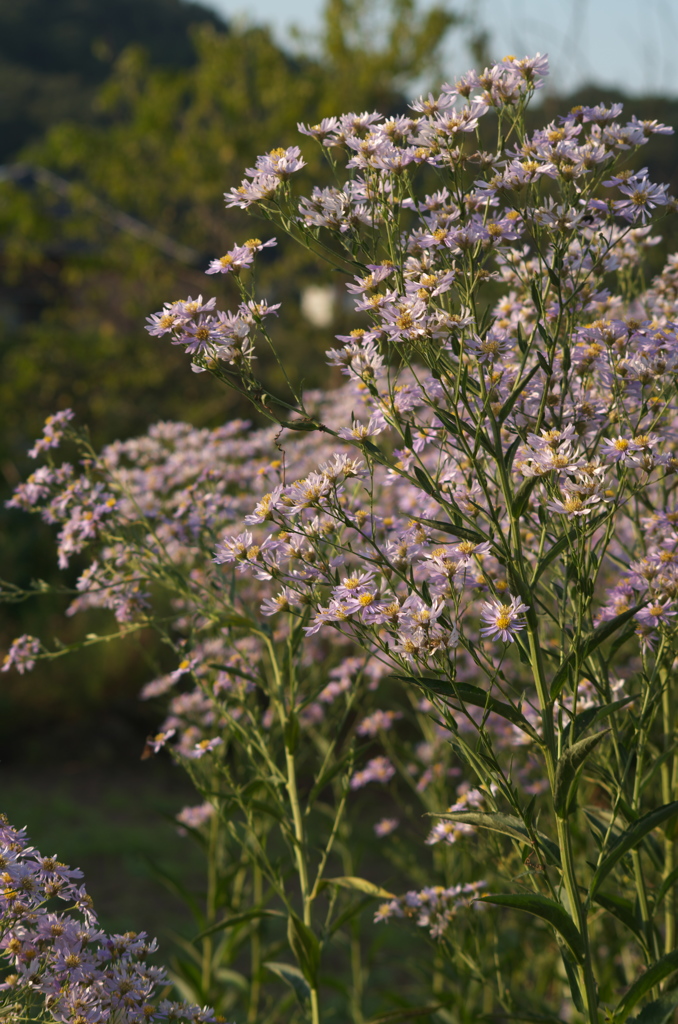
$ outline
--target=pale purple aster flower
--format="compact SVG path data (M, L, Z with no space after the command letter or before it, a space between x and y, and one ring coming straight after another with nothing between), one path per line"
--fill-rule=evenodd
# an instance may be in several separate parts
M363 719L359 724L356 731L358 735L374 737L381 731L388 731L392 726L394 722L403 716L400 712L389 710L386 711L378 709L371 714Z
M642 135L644 142L651 134L664 134L669 135L674 134L674 129L655 120L638 120L636 115L632 115L631 120L627 125L627 128L635 129L640 137Z
M425 841L427 845L434 845L440 842L445 842L449 844L454 844L462 835L469 834L473 834L475 830L472 826L465 823L449 820L443 820L434 825Z
M286 149L279 148L257 157L255 169L249 168L245 171L247 176L257 180L261 177L274 175L282 181L286 180L295 172L307 165L302 157L299 147L293 146Z
M328 117L322 119L321 123L311 126L307 126L302 123L297 123L297 128L300 133L311 137L322 143L329 136L335 132L339 126L339 121L337 117Z
M374 833L379 838L383 838L393 833L399 824L399 820L395 818L383 818L373 826Z
M253 262L255 253L269 247L277 245L277 240L273 238L265 242L257 238L248 239L242 246L236 246L220 258L212 260L206 274L227 273L250 267Z
M154 736L149 738L146 745L148 750L156 754L165 746L169 739L176 734L176 730L172 728L162 732L160 732Z
M583 497L574 491L563 490L562 495L562 500L555 498L546 503L546 508L559 514L567 515L570 519L587 515L592 512L601 499L596 495L591 495L587 497Z
M253 262L255 253L244 246L236 246L222 257L211 260L208 269L204 272L210 275L219 273L223 274L238 271L249 267Z
M13 667L21 674L31 670L35 666L35 661L41 650L41 644L39 640L27 634L25 634L13 641L9 651L5 656L0 671L6 672Z
M206 801L200 805L184 807L176 816L176 820L182 824L190 828L197 829L207 822L214 814L214 805L208 801Z
M271 315L277 316L281 303L269 305L266 300L254 301L256 300L250 300L237 308L240 315L246 323L258 322L264 317Z
M660 185L652 183L646 178L631 180L627 183L619 186L620 191L629 198L622 200L616 200L613 205L615 212L630 220L636 220L640 218L644 224L652 209L659 205L665 205L669 202L668 185Z
M669 624L672 617L676 615L676 611L668 601L664 602L657 601L636 612L635 619L643 626L652 629L656 628L660 624Z
M210 739L204 739L196 743L192 751L186 752L186 756L192 759L201 759L205 754L210 753L223 743L223 739L217 736Z
M513 596L509 604L505 604L495 599L489 602L484 602L481 614L481 620L484 624L480 631L481 636L493 639L499 638L504 642L514 642L516 632L525 628L525 622L523 614L529 607Z
M368 571L355 573L350 576L343 579L341 584L334 589L333 593L333 597L340 600L344 600L355 597L365 590L370 588L375 575L373 569Z
M269 616L276 614L282 611L290 611L292 606L292 599L297 596L289 588L285 588L275 596L266 598L262 603L260 607L262 614Z
M641 451L643 446L638 444L633 440L627 439L620 436L614 439L604 439L603 444L600 449L600 454L614 462L620 462L625 463L634 461L634 456L636 452Z
M336 622L344 622L349 618L351 611L344 602L331 600L327 607L318 609L315 617L311 625L303 628L307 636L311 636L318 632L325 624Z
M43 437L37 440L28 453L31 458L35 458L42 452L49 449L58 447L63 438L67 423L74 418L75 414L72 409L66 409L47 417L43 430Z
M355 772L350 781L350 788L355 790L363 787L371 782L387 783L395 773L395 769L389 760L386 757L380 756L370 760L363 770Z

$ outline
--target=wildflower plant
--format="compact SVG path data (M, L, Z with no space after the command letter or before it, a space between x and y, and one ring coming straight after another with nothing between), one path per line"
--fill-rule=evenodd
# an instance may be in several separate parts
M15 830L3 815L0 821L0 861L2 888L0 899L0 950L11 971L5 971L0 987L0 1012L4 1021L57 1021L72 1024L94 1024L106 1020L137 1024L172 1022L179 1024L215 1024L213 1011L164 999L156 1006L151 1000L157 988L168 980L162 968L146 964L145 959L157 949L157 943L143 934L107 935L100 929L91 899L80 881L83 873L60 862L57 857L46 857L29 845L24 829Z
M454 1022L482 1017L623 1022L639 1007L642 1022L668 1021L677 1004L675 820L678 816L676 733L677 455L678 260L646 287L642 265L655 217L675 211L675 202L633 160L650 135L671 130L654 122L621 121L622 107L581 107L528 135L524 110L547 73L546 57L506 59L412 104L409 115L347 114L299 130L322 147L336 175L336 186L297 195L293 176L305 163L297 145L263 154L225 201L274 222L345 276L360 324L327 353L348 381L336 391L275 394L256 377L256 351L274 343L275 306L257 296L252 269L265 242L255 237L209 265L208 274L231 273L242 295L236 310L218 311L215 298L173 301L148 319L148 332L186 349L193 371L210 373L248 398L269 428L236 421L212 431L159 423L147 436L94 452L61 413L34 448L49 460L18 488L12 501L59 525L59 560L93 550L70 610L107 606L124 633L153 624L176 657L176 667L147 684L145 699L171 694L167 716L147 752L169 747L195 781L202 802L181 813L182 827L200 837L208 850L208 886L191 964L180 971L183 992L250 1020L324 1019L337 1009L357 1024L374 1012ZM401 927L433 944L406 947L417 969L393 999L376 1003L374 930ZM18 669L57 654L22 636L7 657ZM81 447L80 467L51 460L62 434ZM375 838L369 858L362 854L360 807ZM373 925L363 919L369 901L378 900Z

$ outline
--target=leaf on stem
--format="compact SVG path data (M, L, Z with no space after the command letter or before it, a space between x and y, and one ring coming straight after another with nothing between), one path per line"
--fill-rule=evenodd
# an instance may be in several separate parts
M290 913L288 917L288 926L287 931L289 944L297 960L302 973L311 986L315 987L320 963L320 944L315 934L297 915Z
M567 724L563 732L563 742L569 742L569 735L571 730L575 741L585 732L635 699L632 695L603 706L586 709L578 714L571 723Z
M518 398L524 390L527 385L534 376L539 368L539 364L535 364L532 368L514 387L511 393L502 406L497 416L497 420L501 424L504 422L512 410Z
M516 708L509 704L495 698L482 688L466 683L453 684L427 677L405 676L396 676L396 678L406 681L413 682L420 687L433 692L439 696L452 698L463 704L484 708L488 711L498 715L516 725L529 735L534 741L541 742L540 738L525 716Z
M576 790L575 782L586 759L604 737L608 734L609 729L583 739L564 749L556 765L554 792L554 807L559 817L566 818L570 812Z
M285 917L285 914L281 912L264 908L255 908L245 912L231 916L215 923L195 936L192 942L197 942L202 939L217 932L251 920L254 920L266 917Z
M678 1004L678 990L674 990L663 995L658 999L644 1006L638 1016L631 1019L637 1024L667 1024L672 1020L675 1009Z
M431 519L424 519L414 516L409 516L416 521L424 523L428 526L433 527L448 534L479 544L487 540L484 534L460 524Z
M561 664L553 679L551 687L551 699L555 699L559 694L567 680L570 667L574 664L576 654L578 654L581 662L590 656L596 649L616 632L619 628L627 623L645 604L641 603L602 623L589 634L581 639L576 650L571 651Z
M511 506L511 513L514 519L519 519L526 507L529 499L538 481L538 477L527 477L520 485L514 496Z
M310 989L308 983L299 969L295 966L284 963L267 961L262 965L271 971L291 986L302 1006L306 1000L310 999Z
M667 894L678 881L678 867L675 867L663 881L655 896L654 903L654 912L658 908Z
M656 961L633 983L613 1013L614 1024L621 1024L641 998L656 985L678 969L678 949L673 951ZM673 999L678 999L674 992Z
M616 895L597 893L595 897L595 902L606 910L615 917L637 937L644 948L646 944L646 936L637 919L633 904L630 901Z
M324 879L322 885L335 885L355 891L361 892L371 897L390 900L396 898L394 894L373 883L359 877L353 876L342 876L338 877Z
M583 940L574 922L562 905L539 894L491 894L480 897L479 901L524 911L547 921L563 939L578 963L582 963L585 955Z
M599 863L592 879L589 891L589 899L593 899L599 887L615 865L626 853L638 846L645 836L657 827L678 814L678 800L649 812L635 821L629 828L622 832L617 841Z
M584 1014L585 1010L577 973L577 966L571 955L567 946L561 939L558 944L559 944L561 956L570 989L570 993L575 1007L580 1013Z
M426 474L416 465L413 470L415 476L422 489L430 496L436 498L438 497L438 493L435 487Z
M388 467L392 467L392 460L387 457L377 445L364 438L360 443L360 445L365 451L377 463Z

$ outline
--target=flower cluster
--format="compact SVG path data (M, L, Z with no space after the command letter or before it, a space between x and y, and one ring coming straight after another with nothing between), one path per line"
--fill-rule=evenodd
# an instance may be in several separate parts
M90 897L79 882L83 873L60 862L56 857L46 857L29 845L24 829L16 830L3 815L0 822L0 955L11 968L0 985L0 1013L16 1014L10 1019L19 1019L21 1005L35 1005L42 1019L72 1024L94 1024L121 1019L132 1024L171 1022L186 1024L209 1024L218 1020L210 1009L163 1000L157 1006L151 1001L157 988L167 983L164 971L145 962L158 946L144 934L107 935L99 928Z
M393 917L405 917L414 919L418 926L428 928L432 938L439 938L444 935L450 923L456 916L459 909L473 906L478 892L487 884L483 881L444 888L443 886L427 887L419 891L410 891L400 898L394 899L380 905L375 915L375 922L386 921Z

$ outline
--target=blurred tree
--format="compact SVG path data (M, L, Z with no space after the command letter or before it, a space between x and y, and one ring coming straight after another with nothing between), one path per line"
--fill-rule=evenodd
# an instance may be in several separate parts
M43 133L54 122L68 118L88 119L95 89L109 75L112 62L128 44L135 42L145 46L152 64L176 68L189 66L196 59L188 32L191 25L206 22L225 32L225 23L204 5L173 0L10 0L0 3L0 161Z
M27 396L36 419L57 405L74 404L102 438L141 429L153 416L184 416L203 423L225 415L229 396L189 379L179 354L144 337L143 317L170 296L224 285L202 277L208 260L255 230L248 217L223 210L222 195L263 148L295 141L297 121L315 122L338 109L402 109L404 84L425 74L434 78L445 33L462 20L438 6L419 16L413 0L391 0L380 5L384 32L373 32L374 8L361 0L329 0L320 55L291 57L278 48L264 28L224 35L205 25L193 33L197 62L183 71L156 68L142 47L129 48L117 59L112 76L97 95L97 124L64 122L22 155L33 166L56 172L62 183L39 172L5 184L0 193L0 224L5 238L2 269L6 286L0 397L5 409L11 449L25 444L38 423L26 414ZM279 328L281 346L294 346L310 383L326 374L317 330L299 317L298 295L303 284L314 281L319 271L294 248L283 245L271 252L262 277L269 300L287 298ZM194 250L182 263L111 222L112 207ZM309 174L317 182L327 175L316 147L306 140Z

